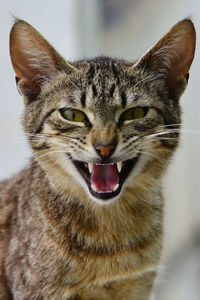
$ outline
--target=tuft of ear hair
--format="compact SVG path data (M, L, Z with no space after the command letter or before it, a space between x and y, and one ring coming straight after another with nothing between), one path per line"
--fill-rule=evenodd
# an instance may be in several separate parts
M13 67L16 74L16 81L19 89L24 95L29 96L36 98L40 92L41 88L43 82L57 72L63 69L67 70L70 73L74 71L75 67L69 63L64 60L56 51L45 39L38 31L29 24L22 20L16 19L10 33L10 54Z
M167 84L170 90L175 90L183 80L187 82L189 75L189 70L193 60L194 56L196 41L196 35L194 25L190 19L184 19L172 27L170 31L166 34L139 60L136 63L133 67L145 68L149 70L154 73L158 74L162 77L166 79Z

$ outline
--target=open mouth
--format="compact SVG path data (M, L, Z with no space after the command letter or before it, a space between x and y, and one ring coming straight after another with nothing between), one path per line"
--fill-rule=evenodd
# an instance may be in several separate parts
M126 161L114 163L100 164L82 162L77 160L71 159L74 165L82 176L87 184L91 195L102 200L107 200L117 196L120 192L124 182L136 164L139 158L139 154L134 158Z

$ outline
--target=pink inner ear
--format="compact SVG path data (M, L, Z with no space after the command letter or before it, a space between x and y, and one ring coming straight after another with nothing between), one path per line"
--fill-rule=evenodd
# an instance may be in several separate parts
M159 41L147 52L138 63L140 67L140 63L156 73L162 75L166 80L170 88L175 88L178 82L182 80L189 72L190 67L194 56L196 36L194 26L190 20L187 19L182 21L177 24Z
M48 77L48 73L53 69L55 70L57 55L53 49L37 31L29 25L23 22L19 22L14 25L11 31L10 38L10 53L13 66L21 89L25 88L27 90L32 94L36 94L40 91L41 85L42 80L43 82L44 77Z
M170 64L171 62L171 66L168 71L168 76L167 80L170 87L176 86L178 82L182 80L184 76L186 76L189 72L190 67L193 59L193 56L191 56L192 50L188 51L188 49L187 45L183 45L182 49L181 50L180 45L178 49L174 49L174 54L170 55L172 56L171 59Z
M19 59L18 62L19 65L17 66L13 64L14 69L16 74L17 82L18 85L20 90L23 90L24 88L33 94L36 94L40 92L40 90L39 77L36 77L39 73L37 69L33 69L29 68L26 66L24 68L24 61L21 63Z
M37 30L27 23L21 20L17 20L13 26L11 30L10 37L10 54L13 66L20 85L22 89L25 88L25 92L29 91L28 92L34 95L40 92L42 82L52 76L52 73L59 72L57 71L62 70L65 65L65 70L68 70L70 73L77 70L74 66L66 62L54 49Z

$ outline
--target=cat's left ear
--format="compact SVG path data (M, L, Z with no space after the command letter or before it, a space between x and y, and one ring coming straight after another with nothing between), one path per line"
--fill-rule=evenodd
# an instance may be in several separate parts
M175 90L183 81L186 83L188 79L189 75L189 70L194 57L195 48L196 40L196 35L194 25L190 19L186 19L181 21L171 28L171 30L152 47L133 67L138 67L144 70L149 70L155 74L160 76L166 79L167 84L170 90Z
M65 61L57 52L44 38L38 31L29 24L22 20L16 20L16 21L11 30L10 37L10 54L14 70L15 70L17 84L20 91L24 95L34 99L39 95L43 82L49 78L57 72L61 70L71 73L75 71L75 67L71 64Z

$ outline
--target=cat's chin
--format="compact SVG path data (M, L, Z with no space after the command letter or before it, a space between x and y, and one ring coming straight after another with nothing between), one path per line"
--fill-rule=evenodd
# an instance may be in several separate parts
M120 193L124 183L127 178L131 172L134 168L138 161L140 154L137 155L137 156L131 159L122 162L122 166L120 171L119 168L118 170L117 163L99 164L96 166L102 166L99 168L110 168L114 169L114 173L116 173L112 175L116 177L116 184L112 184L113 188L111 189L99 189L93 184L92 183L92 178L93 174L89 168L89 163L84 162L72 159L71 160L74 165L86 183L88 187L88 191L92 199L96 202L102 204L106 204L111 203L117 199ZM97 182L101 180L97 179Z

